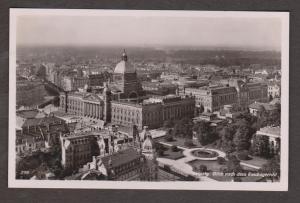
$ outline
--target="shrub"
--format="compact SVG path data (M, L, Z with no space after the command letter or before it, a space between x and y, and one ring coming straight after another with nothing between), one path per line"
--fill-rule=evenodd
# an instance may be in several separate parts
M249 152L245 150L246 151L243 151L237 152L237 158L240 160L249 160L250 159L249 154Z
M218 157L217 159L217 163L221 165L224 165L226 162L225 158L221 157Z
M158 156L163 156L164 154L164 150L160 149L158 149L157 152Z
M207 166L205 165L200 165L198 170L200 171L198 172L203 172L201 173L206 172L209 170L207 170Z
M193 147L194 145L193 141L191 140L186 140L184 143L185 146L189 147Z
M172 146L170 147L172 148L170 148L172 152L177 152L178 151L178 147L174 145Z
M170 135L166 135L168 136L165 136L164 140L165 138L165 141L170 142L174 141L173 137Z

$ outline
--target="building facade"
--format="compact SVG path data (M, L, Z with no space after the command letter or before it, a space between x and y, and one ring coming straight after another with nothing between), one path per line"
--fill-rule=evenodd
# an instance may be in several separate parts
M94 135L86 134L82 134L84 135L64 135L60 137L61 147L61 157L62 155L61 163L64 168L69 169L74 169L78 168L91 161L92 159L93 154L92 147L91 148Z
M112 109L111 113L112 123L122 126L130 127L136 125L138 129L142 129L142 126L149 126L149 128L158 128L163 125L164 121L173 119L175 120L180 119L184 117L190 117L190 118L194 116L195 102L194 97L169 95L170 96L159 97L147 99L140 103L125 102L117 101L112 101Z
M276 83L269 83L268 86L268 94L269 98L271 97L273 98L280 97L281 93L281 91L280 84Z
M275 155L280 153L280 143L281 137L280 130L280 126L274 126L276 127L271 126L267 126L262 128L257 131L255 136L258 137L262 136L266 138L268 138L267 139L269 143L269 153Z
M258 102L268 102L268 89L266 84L264 83L245 82L245 81L238 79L230 79L228 80L222 80L218 82L218 85L214 86L209 86L198 88L185 88L181 94L190 95L194 95L196 99L196 107L201 108L206 112L213 112L222 109L224 105L232 105L234 109L242 110L246 110L251 103Z
M196 103L196 107L201 108L203 108L204 112L212 112L217 111L223 108L224 105L231 105L236 106L237 104L237 92L235 88L233 87L216 86L214 87L190 88L185 88L184 94L188 95L192 95L195 96Z
M104 89L102 93L102 94L93 93L91 92L87 92L87 86L85 92L62 92L60 95L60 103L59 110L64 112L97 120L102 120L106 122L110 122L110 110L111 112L110 105L110 92L105 87Z

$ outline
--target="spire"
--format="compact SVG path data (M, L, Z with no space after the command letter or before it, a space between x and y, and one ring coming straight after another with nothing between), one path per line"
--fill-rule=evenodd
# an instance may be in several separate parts
M124 48L122 55L122 59L123 61L127 61L127 55L125 50Z

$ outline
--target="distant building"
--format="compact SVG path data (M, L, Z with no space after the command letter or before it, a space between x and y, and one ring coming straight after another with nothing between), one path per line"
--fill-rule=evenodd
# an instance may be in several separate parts
M176 92L177 86L171 83L161 82L148 82L146 81L142 83L142 87L144 91L148 94L157 95L162 95L160 96L171 94L175 94Z
M249 105L249 111L252 115L260 117L264 112L268 113L269 115L274 113L275 111L276 113L277 107L275 105L267 103L255 102Z
M259 102L268 102L268 95L267 84L263 83L246 83L247 87L248 87L249 103L250 104L256 101Z
M160 77L162 80L178 80L179 79L179 75L177 74L172 74L164 72L163 72Z
M238 108L243 110L248 108L248 104L249 105L256 101L257 102L268 102L268 93L267 84L259 82L250 82L244 81L240 79L230 79L228 80L222 80L221 79L220 84L225 85L231 87L235 87L237 92L237 104Z
M268 83L268 94L269 98L271 96L273 97L271 98L280 97L281 93L281 89L280 84L273 82L272 83Z
M269 74L267 70L263 69L258 69L260 70L257 70L256 69L255 74L268 75Z
M111 76L109 73L100 73L98 74L92 74L88 75L88 83L91 87L96 86L104 86L104 83L109 81Z
M81 88L85 86L89 81L90 80L86 77L68 76L64 76L62 79L62 83L61 87L66 91L71 91L78 90L78 88Z

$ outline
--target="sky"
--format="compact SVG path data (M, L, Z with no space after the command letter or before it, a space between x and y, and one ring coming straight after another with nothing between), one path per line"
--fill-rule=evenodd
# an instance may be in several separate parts
M181 46L204 47L247 47L279 50L281 43L281 20L278 18L240 18L232 18L182 17L154 16L150 17L122 16L54 16L46 15L40 16L17 16L17 45L50 45L99 46L103 45L108 46L152 46L156 47L163 46Z

